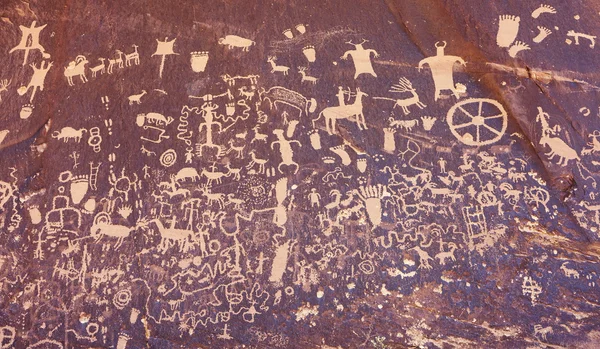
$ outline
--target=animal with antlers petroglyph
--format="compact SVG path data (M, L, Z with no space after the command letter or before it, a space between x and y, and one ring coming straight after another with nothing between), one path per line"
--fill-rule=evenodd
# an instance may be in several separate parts
M269 56L267 60L268 63L270 63L271 67L272 68L271 73L280 72L284 74L282 75L288 75L289 67L281 65L277 65L275 62L277 58L278 57L273 56Z
M396 99L385 97L373 97L373 99L385 100L396 101L394 108L401 107L405 115L410 114L409 106L415 105L422 109L426 107L426 105L420 101L420 99L415 89L410 81L407 78L403 77L399 79L398 84L393 84L389 92L399 93L408 92L413 96L405 99Z
M348 105L328 107L322 110L317 119L313 119L313 128L316 128L315 123L323 116L325 120L327 132L330 134L335 134L336 122L339 119L349 119L355 116L357 125L360 130L367 129L367 126L363 112L362 97L369 96L358 88L357 87L356 98L353 104Z

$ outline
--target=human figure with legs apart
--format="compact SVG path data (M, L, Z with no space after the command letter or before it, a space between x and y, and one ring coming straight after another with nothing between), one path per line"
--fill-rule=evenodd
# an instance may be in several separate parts
M420 71L425 64L429 65L433 78L435 86L435 101L439 99L441 90L450 90L458 100L460 98L459 93L456 88L453 77L453 72L454 64L458 62L462 65L466 65L465 61L461 58L457 56L449 56L445 55L444 50L446 46L446 42L444 40L443 45L438 42L435 46L437 51L435 56L426 58L420 61L418 67Z
M21 39L18 45L12 48L9 52L9 54L14 52L18 50L23 50L24 52L23 66L25 66L27 62L30 50L38 50L42 54L42 58L46 59L50 59L50 54L47 53L44 48L39 42L40 38L40 34L43 29L47 26L47 24L41 25L43 26L36 27L36 21L33 21L30 27L18 26L21 31L22 35Z
M222 127L221 123L213 121L216 114L214 110L218 108L218 106L211 102L207 102L202 106L202 110L201 115L204 119L205 122L199 125L198 131L200 134L204 128L206 132L206 139L205 143L199 145L199 153L201 156L203 147L213 148L217 148L217 153L220 154L221 150L220 146L213 143L212 136L212 126L218 126L218 132L221 132Z
M338 92L336 95L336 96L338 100L339 106L343 106L346 105L345 102L346 95L350 96L350 91L345 91L342 86L338 86Z
M49 70L52 66L54 62L42 61L38 69L35 64L30 64L30 66L33 70L33 74L30 81L28 85L20 87L16 92L20 95L24 95L32 87L32 92L30 98L30 103L32 103L35 96L37 90L43 91L45 79L47 74Z
M356 44L352 43L352 41L346 42L348 44L354 45L356 49L346 51L344 55L341 58L345 60L350 56L353 60L355 67L355 73L354 78L356 79L359 75L364 74L369 74L375 77L378 75L374 72L371 60L371 54L373 53L376 58L380 55L375 50L371 49L364 49L362 45L368 41L363 39L362 43Z

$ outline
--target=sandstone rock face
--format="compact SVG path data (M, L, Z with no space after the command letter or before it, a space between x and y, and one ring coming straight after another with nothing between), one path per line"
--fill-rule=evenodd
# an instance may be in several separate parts
M0 78L0 348L369 348L596 347L600 337L599 241L600 213L600 105L598 101L597 6L584 2L507 2L490 4L479 1L252 1L226 0L185 2L145 1L76 2L8 1L0 12L2 70Z

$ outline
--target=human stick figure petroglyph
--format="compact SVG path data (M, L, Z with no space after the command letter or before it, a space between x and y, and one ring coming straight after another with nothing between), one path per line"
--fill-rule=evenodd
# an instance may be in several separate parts
M33 70L33 74L30 81L28 85L20 87L17 91L18 95L23 95L28 92L31 87L32 91L30 98L30 103L32 103L36 93L37 89L43 92L45 79L47 74L49 70L53 64L52 62L42 61L40 64L39 68L32 64L29 65ZM7 87L6 83L3 87Z
M12 81L13 80L4 79L2 80L0 80L0 103L2 100L2 93L8 91L8 87L9 87Z
M435 44L436 48L436 56L426 58L420 61L418 67L420 71L424 65L428 65L431 71L435 86L435 101L439 99L441 90L450 90L457 99L460 98L459 93L455 84L453 75L454 65L458 63L464 66L466 65L465 61L461 58L457 56L449 56L445 55L444 50L447 44L444 40L443 44L439 42Z
M222 151L221 146L214 144L212 139L213 133L213 126L218 126L218 132L222 132L222 125L219 121L214 121L216 115L215 111L219 106L211 102L205 102L201 108L202 110L200 114L203 118L204 122L199 125L198 132L200 133L205 129L205 142L197 146L198 151L198 155L202 155L203 148L217 148L217 154L220 155Z
M245 76L218 76L190 73L188 60L178 60L177 65L190 79L174 85L163 83L167 91L156 101L149 84L127 85L110 94L114 108L97 116L64 113L71 118L45 134L67 161L51 168L80 174L61 174L60 184L46 188L58 200L48 203L45 194L18 193L25 186L20 180L1 188L0 226L12 227L6 239L26 238L11 220L11 211L23 205L40 249L33 254L49 261L51 282L46 289L86 298L63 312L67 321L57 325L47 308L63 295L29 300L26 291L15 299L31 309L32 326L27 325L28 312L24 310L18 333L39 346L110 346L126 349L145 339L134 328L164 329L166 325L192 344L203 333L214 332L220 339L241 341L245 332L266 346L284 347L289 344L267 331L259 331L261 315L267 321L270 307L295 307L295 301L316 295L317 303L297 311L297 321L320 322L318 314L349 307L340 297L361 297L371 291L380 292L384 300L388 295L409 294L433 279L433 292L446 295L472 281L464 271L505 250L508 230L517 231L530 220L544 221L562 210L530 162L518 158L521 142L528 142L526 137L492 140L502 137L505 112L487 99L465 99L466 89L453 82L436 91L436 103L424 112L426 96L412 77L394 101L405 113L390 114L392 105L361 95L361 91L387 91L386 84L374 84L374 79L362 77L365 86L335 80L335 74L323 73L317 86L307 73L321 72L327 62L302 68L295 65L305 61L299 53L288 79L278 74L264 81L242 66ZM540 269L532 268L531 275L540 278L541 267L565 280L586 282L589 266L584 260L561 266L566 258L557 254L559 262L533 257ZM577 132L590 137L584 152L575 146L583 143L545 121L549 137L561 138L596 167L596 132L586 123ZM590 229L600 211L590 188L594 173L584 176L576 217ZM18 290L20 266L0 250L1 287ZM291 59L281 50L269 51L259 47L249 54L221 47L215 56L215 72L222 53L235 58L256 59L254 68L267 67L257 53L277 53L283 63ZM177 121L165 116L177 100L189 94L192 85L196 108L184 106ZM427 223L434 221L444 224L459 219L466 232L440 231ZM311 33L286 41L297 50L320 39ZM40 334L55 339L69 325L70 343L37 342ZM380 329L373 345L383 348L394 334ZM447 137L446 123L435 124L449 108L453 110L448 126L455 137ZM114 68L136 64L127 54L114 60ZM325 129L315 114L317 98L326 103L319 109L326 118ZM286 87L269 85L269 81L282 78L300 93ZM94 86L73 89L71 102ZM318 86L328 86L338 93L325 98ZM95 268L90 274L82 264L91 255ZM74 155L82 140L93 148ZM470 94L480 93L477 81L469 81ZM110 164L100 172L96 163L108 157ZM131 112L119 119L116 113L123 105ZM458 67L456 60L444 74L451 76ZM113 75L99 77L106 82L123 80ZM367 129L362 107L374 124ZM249 332L242 326L253 321L259 324ZM533 324L545 321L533 320L523 333L533 332ZM386 270L393 281L379 282ZM130 274L139 270L141 277L132 281ZM348 120L336 130L336 119ZM9 103L15 88L4 95ZM92 75L106 68L105 61ZM385 77L394 80L392 70ZM420 114L406 119L407 113Z
M9 52L9 54L14 52L17 50L21 50L25 51L23 62L23 67L27 62L30 49L31 50L38 50L42 53L42 58L49 59L50 55L46 51L39 41L41 32L48 24L41 25L43 26L36 27L36 21L33 21L30 27L18 26L22 33L21 40L18 45L12 48Z
M166 56L171 55L178 55L179 53L174 53L174 45L176 39L169 41L166 37L164 42L157 39L157 46L156 51L151 56L160 55L161 57L161 63L159 69L159 77L162 78Z
M538 282L534 280L529 276L525 276L522 283L522 291L523 295L529 296L530 299L533 304L535 304L539 298L543 290L543 289L539 284Z
M359 75L364 74L369 74L374 77L377 77L377 75L374 71L372 66L371 57L372 53L376 59L379 55L376 50L370 49L364 49L362 45L368 41L364 39L361 43L357 44L352 43L351 41L345 43L356 46L354 50L350 50L345 52L341 59L346 60L350 56L353 60L355 68L355 73L354 78L356 79Z

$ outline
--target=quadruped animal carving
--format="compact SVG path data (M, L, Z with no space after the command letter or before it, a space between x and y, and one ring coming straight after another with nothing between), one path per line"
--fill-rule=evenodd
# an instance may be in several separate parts
M218 42L221 45L227 45L229 49L237 48L241 48L245 52L249 51L250 47L256 44L254 41L235 35L227 35L224 37L219 39Z
M89 63L85 56L79 54L74 61L71 61L64 71L64 74L67 79L69 86L74 86L73 77L79 76L83 83L87 82L88 80L85 74L85 66Z
M70 140L73 140L78 143L81 139L83 137L83 133L88 131L84 128L79 129L75 129L71 127L65 127L58 131L54 131L52 134L52 138L58 139L61 140L66 143Z
M564 142L561 138L555 136L560 129L561 128L557 125L551 129L549 125L549 114L543 111L542 107L538 107L538 113L536 120L542 125L542 135L539 141L539 145L546 146L551 150L545 155L549 156L549 160L552 160L557 155L559 159L558 164L560 166L566 166L570 160L580 160L580 158L575 150Z
M304 115L308 116L308 115L316 110L317 106L317 102L314 98L308 99L299 93L281 86L274 86L267 90L261 88L259 95L262 101L268 101L270 106L277 108L279 104L287 105L298 110L300 119Z
M401 107L405 115L409 115L410 111L407 107L414 105L422 109L426 107L426 105L420 101L420 99L415 89L412 84L407 78L403 77L404 78L400 78L398 83L393 85L389 92L401 93L408 92L411 94L411 97L403 99L396 99L384 97L373 97L373 99L386 100L394 101L396 102L393 108Z
M317 119L313 119L313 127L316 127L316 122L322 117L324 118L327 131L330 134L336 134L336 121L339 119L345 119L356 118L356 124L360 130L367 129L367 126L363 112L363 107L362 102L362 98L369 95L357 88L356 93L355 103L348 105L328 107L322 110Z

